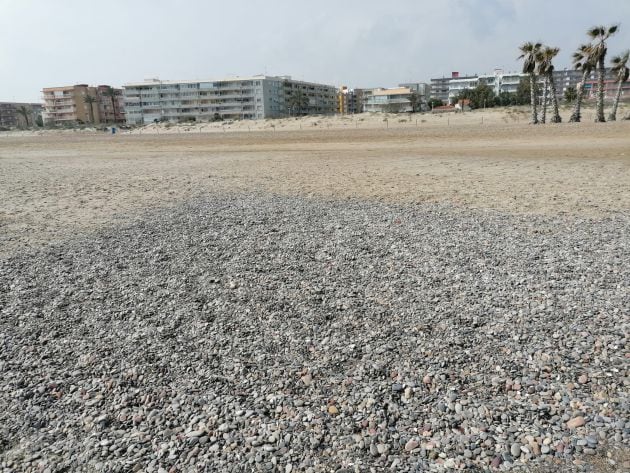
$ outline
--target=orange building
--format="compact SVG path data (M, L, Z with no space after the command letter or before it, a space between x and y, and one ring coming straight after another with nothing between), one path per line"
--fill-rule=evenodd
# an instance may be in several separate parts
M111 86L103 85L95 87L84 84L47 88L43 88L44 109L42 115L44 123L50 125L98 124L109 123L124 123L124 102L121 89L113 89L115 94L114 100L107 94Z

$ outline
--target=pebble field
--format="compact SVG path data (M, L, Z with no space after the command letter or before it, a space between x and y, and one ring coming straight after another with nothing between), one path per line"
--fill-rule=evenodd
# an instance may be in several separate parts
M598 219L576 216L536 216L457 208L446 204L390 204L364 199L332 200L251 193L224 193L193 200L39 250L16 253L0 260L0 472L144 472L259 471L263 472L466 471L625 471L630 440L630 343L630 215L622 212Z

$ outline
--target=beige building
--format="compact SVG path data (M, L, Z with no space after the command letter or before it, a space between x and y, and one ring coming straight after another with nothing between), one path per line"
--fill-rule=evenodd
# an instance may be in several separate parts
M116 123L124 122L124 102L121 89L113 89L115 93L114 101L106 94L110 87L105 85L96 87L85 84L79 84L70 86L43 88L44 109L42 115L44 124L53 125L93 124Z

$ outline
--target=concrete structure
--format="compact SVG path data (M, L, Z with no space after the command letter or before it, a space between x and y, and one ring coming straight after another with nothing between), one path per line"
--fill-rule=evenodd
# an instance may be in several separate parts
M386 88L362 89L363 112L386 112L395 113L412 111L412 107L410 99L412 95L416 95L418 99L416 106L416 111L426 110L428 108L427 103L430 87L427 83L415 82L411 83L402 83L393 88Z
M97 87L84 84L47 88L43 89L44 108L43 115L44 124L52 125L97 124L118 122L124 122L124 105L121 89L113 89L116 94L116 114L114 115L111 98L104 94L111 87L103 84ZM87 96L92 96L95 100L91 105L85 101Z
M409 87L397 87L395 88L388 88L374 89L367 101L365 111L370 112L384 112L391 113L412 112L412 107L410 99L412 94L417 94L416 90Z
M341 86L337 94L337 113L342 114L349 114L349 104L352 99L354 94L351 89L346 86Z
M516 93L521 80L527 77L526 74L514 72L505 72L500 69L496 69L490 74L469 76L458 78L451 78L448 82L448 96L447 103L454 103L455 98L465 89L473 89L482 84L492 88L496 97L502 93Z
M337 89L333 86L293 80L288 76L274 77L261 75L249 77L240 77L217 80L169 81L151 79L138 83L129 83L124 86L124 98L127 123L134 124L145 124L157 121L172 121L227 119L254 119L287 117L293 115L318 114L334 114L338 107ZM291 97L299 93L309 98L309 103L302 111L291 106Z
M398 87L405 87L409 88L422 97L423 101L426 102L430 96L431 88L429 84L421 82L412 82L408 83L400 83Z
M478 76L467 76L467 77L452 79L449 81L448 88L448 95L446 100L441 99L444 103L451 104L455 101L454 100L463 90L476 88L480 82Z
M346 86L342 86L338 92L338 96L337 113L342 114L350 114L363 113L365 106L364 97L366 89L350 89Z
M505 72L501 69L495 69L492 74L479 75L479 84L484 84L492 88L496 96L502 93L516 93L520 83L523 78L528 78L527 74L515 72Z
M562 70L554 70L553 74L557 92L557 97L563 97L566 90L571 87L577 89L578 86L582 79L582 71L571 69L564 69ZM592 73L590 77L595 78L597 74Z
M492 74L488 74L460 77L458 73L454 72L452 78L443 78L431 79L431 97L439 99L446 103L452 103L463 89L472 89L482 84L492 87L496 96L502 93L516 93L522 79L528 79L529 75L517 72L505 72L500 69L495 69ZM582 71L571 69L555 70L553 74L558 98L562 100L567 89L571 87L577 88L582 78ZM597 73L592 71L585 85L585 94L587 98L595 98L596 92ZM612 75L608 69L606 75L606 86L605 93L607 98L614 98L617 89ZM622 97L630 97L630 82L628 86L624 84ZM539 76L540 93L542 97L543 78Z
M449 103L450 82L457 79L462 84L468 80L477 79L477 75L465 76L461 76L459 72L452 72L451 77L433 78L430 81L430 98L440 100L444 103Z
M8 128L32 126L36 124L38 117L41 118L43 105L39 103L4 102L0 102L0 126ZM24 106L27 110L27 119L19 110ZM26 122L28 119L28 125Z
M112 88L115 95L113 99L109 93L110 86L104 85L99 85L96 89L96 93L98 101L98 113L100 122L108 124L113 123L125 123L125 108L123 91L122 89Z

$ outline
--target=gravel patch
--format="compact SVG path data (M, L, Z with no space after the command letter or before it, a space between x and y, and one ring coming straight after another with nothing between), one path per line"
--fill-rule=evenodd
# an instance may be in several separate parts
M153 213L131 224L34 253L17 255L0 262L0 471L159 471L408 471L464 469L577 468L613 447L627 449L630 438L629 389L630 215L621 214L601 220L516 216L433 205L399 206L363 201L326 201L253 195L211 196L167 211Z

